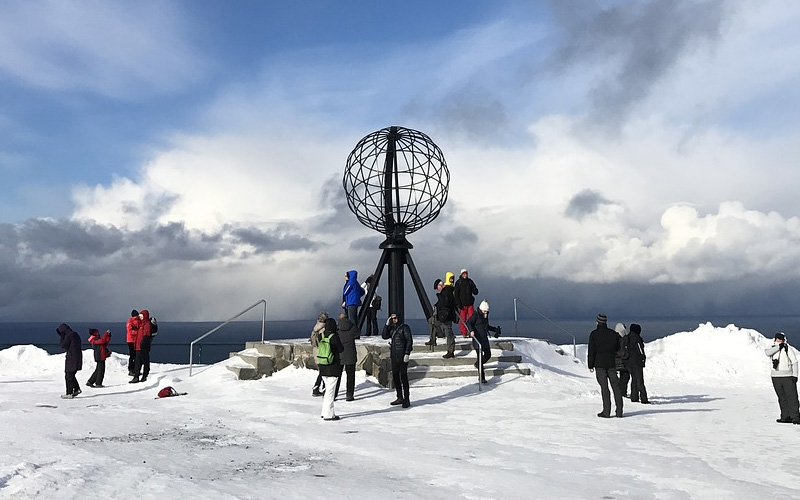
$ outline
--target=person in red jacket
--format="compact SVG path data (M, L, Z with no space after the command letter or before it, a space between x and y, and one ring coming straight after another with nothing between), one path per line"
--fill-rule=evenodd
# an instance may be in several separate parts
M137 322L137 334L135 340L135 345L136 357L133 378L129 383L137 383L146 381L150 370L150 349L152 340L150 316L148 310L141 310Z
M107 347L110 341L111 334L107 329L101 338L98 330L93 328L89 330L89 335L88 342L92 345L94 353L94 359L96 363L96 367L93 373L87 382L88 387L100 388L104 387L103 383L105 370L105 360L111 355Z
M128 376L134 376L135 361L136 351L135 347L139 317L139 312L135 309L131 311L131 315L126 324L126 329L127 335L126 340L129 351L128 372Z

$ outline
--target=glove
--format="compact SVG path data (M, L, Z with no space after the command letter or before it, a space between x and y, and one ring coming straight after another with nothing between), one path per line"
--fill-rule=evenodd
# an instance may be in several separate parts
M391 317L387 318L385 325L387 326L391 324Z
M403 362L406 363L408 363L409 362L410 356L409 354L405 354L403 358Z

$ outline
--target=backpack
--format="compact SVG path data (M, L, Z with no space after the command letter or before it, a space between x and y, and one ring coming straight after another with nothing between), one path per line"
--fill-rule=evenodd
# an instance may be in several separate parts
M382 301L382 297L380 295L376 294L375 295L372 302L374 310L381 310Z
M320 332L319 341L317 348L317 365L329 365L333 363L334 355L330 342L333 333L332 333L326 337L325 332Z
M157 321L155 317L150 318L151 327L151 331L150 329L151 336L156 336L158 331L158 326Z
M163 398L168 397L175 396L179 395L177 391L172 387L168 386L163 388L158 392L158 398Z

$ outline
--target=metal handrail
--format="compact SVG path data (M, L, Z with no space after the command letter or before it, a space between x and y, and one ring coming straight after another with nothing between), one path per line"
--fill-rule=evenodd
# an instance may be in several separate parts
M521 300L516 297L513 299L514 307L515 335L519 337L518 324L518 318L517 303L518 301L523 305L543 318L555 326L560 330L573 338L573 347L574 357L578 358L577 357L576 337L572 334L529 305L525 303Z
M261 335L261 342L265 342L265 327L267 308L267 304L266 299L262 299L242 311L206 333L190 343L189 364L189 376L192 377L193 357L193 352L194 344L200 341L229 323L263 303Z

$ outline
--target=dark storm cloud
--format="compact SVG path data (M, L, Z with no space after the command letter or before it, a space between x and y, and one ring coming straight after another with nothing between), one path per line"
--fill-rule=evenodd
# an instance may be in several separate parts
M603 9L590 6L586 1L560 1L551 2L553 10L564 31L562 45L549 62L551 68L569 72L577 65L588 63L600 65L602 73L590 91L594 120L610 124L618 124L620 119L624 119L637 103L649 95L652 87L686 54L699 47L707 46L718 38L726 12L726 4L724 0L697 1L655 0L644 2L622 2Z
M287 226L281 226L277 230L271 231L265 231L254 228L242 228L230 229L231 234L236 241L249 245L255 248L255 253L258 254L270 253L278 251L294 251L313 250L318 247L318 244L305 237L294 234L289 234Z
M565 216L577 220L581 220L586 216L594 213L602 206L614 203L603 197L601 193L590 189L586 189L572 196L565 210Z

